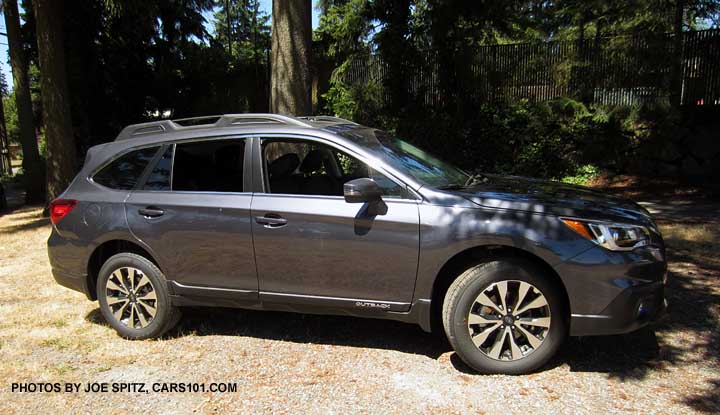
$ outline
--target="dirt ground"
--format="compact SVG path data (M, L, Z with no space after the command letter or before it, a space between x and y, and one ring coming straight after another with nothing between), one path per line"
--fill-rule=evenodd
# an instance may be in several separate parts
M180 326L162 340L133 342L121 339L106 325L96 305L82 295L56 285L50 273L45 244L51 228L38 207L23 207L0 216L0 388L3 413L228 413L537 413L717 413L720 409L720 240L719 203L702 199L699 195L652 192L636 193L627 185L609 190L656 204L647 206L658 214L669 249L670 273L669 288L670 316L657 326L622 336L570 339L545 369L523 377L475 375L456 357L443 338L424 333L417 327L389 321L221 309L186 309ZM238 390L233 393L12 393L11 382L203 382L237 382Z

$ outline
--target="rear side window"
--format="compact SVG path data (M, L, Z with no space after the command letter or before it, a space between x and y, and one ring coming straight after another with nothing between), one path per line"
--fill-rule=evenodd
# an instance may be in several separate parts
M146 190L165 191L169 191L171 187L171 179L173 151L174 148L171 144L157 162L145 183L143 189Z
M243 167L245 143L244 139L224 139L220 140L211 140L187 143L178 143L175 147L174 163L172 171L172 191L181 191L226 192L243 192Z
M93 178L95 182L109 188L123 190L129 190L134 187L148 164L156 154L159 147L153 147L132 151L120 157L109 164L99 171Z

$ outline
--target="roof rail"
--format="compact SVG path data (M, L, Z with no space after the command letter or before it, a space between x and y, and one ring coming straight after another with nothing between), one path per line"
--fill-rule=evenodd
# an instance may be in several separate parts
M162 121L157 121L138 124L130 125L124 128L118 135L114 141L119 141L150 134L155 134L164 133L176 130L176 124L169 120L164 120Z
M120 132L115 141L119 141L151 134L161 134L181 130L197 128L210 128L254 124L276 124L293 125L305 127L313 127L307 122L295 117L276 114L231 114L186 118L171 120L163 120L131 125L127 126ZM213 121L208 123L202 123L203 119Z
M302 120L312 121L325 122L329 122L344 123L348 124L359 125L352 121L342 118L333 116L321 115L317 116L310 116L296 117Z
M299 118L290 116L277 114L259 114L247 113L245 114L228 114L224 115L216 122L215 126L223 126L249 124L275 124L277 123L289 125L294 125L308 127L313 127Z
M200 125L211 125L216 123L223 115L211 115L209 116L190 117L171 120L174 123L180 126L184 127ZM205 120L210 122L200 122Z

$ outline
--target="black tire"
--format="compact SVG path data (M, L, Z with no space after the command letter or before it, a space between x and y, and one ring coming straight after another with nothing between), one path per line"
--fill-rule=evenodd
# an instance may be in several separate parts
M172 305L164 275L157 266L147 259L139 255L131 253L120 253L109 258L100 269L97 287L97 296L102 314L105 319L117 332L121 336L127 339L138 340L160 337L168 330L175 326L180 318L180 312L177 307ZM123 267L134 268L140 271L149 279L156 296L155 305L155 315L146 327L130 327L114 316L108 301L106 287L113 272Z
M458 355L467 365L481 373L524 374L536 370L545 364L557 351L567 336L568 330L568 317L563 294L543 270L524 260L514 258L493 261L477 265L467 270L452 283L447 292L443 303L442 318L446 334L450 343ZM479 294L486 291L493 284L503 281L515 281L510 284L516 284L520 281L531 284L546 298L550 313L550 325L541 344L529 354L516 360L496 360L485 354L473 342L468 325L469 314Z

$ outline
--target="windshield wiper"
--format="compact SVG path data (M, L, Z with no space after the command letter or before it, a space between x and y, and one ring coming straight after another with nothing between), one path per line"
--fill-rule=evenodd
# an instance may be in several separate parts
M487 183L490 179L485 175L481 173L473 173L467 179L464 184L458 184L454 183L441 186L438 186L437 189L444 190L458 190L467 188L475 185Z
M438 186L437 189L444 190L459 190L465 188L466 186L458 184L447 184L449 185Z
M466 180L464 187L468 187L473 186L479 184L483 184L489 182L490 179L485 175L482 173L477 172L473 174Z

